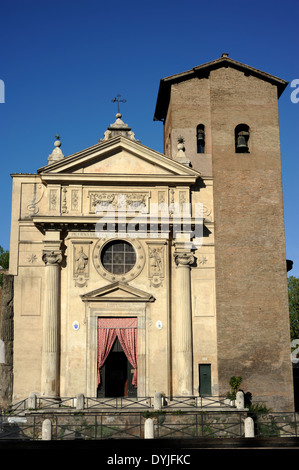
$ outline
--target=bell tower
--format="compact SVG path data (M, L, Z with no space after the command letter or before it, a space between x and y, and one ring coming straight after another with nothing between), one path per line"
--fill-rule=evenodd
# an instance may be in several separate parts
M292 367L290 357L290 340L285 242L278 109L278 99L287 85L286 81L231 59L225 52L220 58L187 71L161 79L159 88L154 119L163 122L164 144L164 153L171 158L176 159L178 139L184 139L185 155L191 167L212 180L213 192L214 224L217 345L217 366L219 395L225 395L229 388L228 383L231 376L242 376L242 389L252 393L254 400L266 403L275 403L275 408L281 411L293 409Z

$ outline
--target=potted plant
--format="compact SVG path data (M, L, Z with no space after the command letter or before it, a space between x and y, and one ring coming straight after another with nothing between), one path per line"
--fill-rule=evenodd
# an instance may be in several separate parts
M240 385L242 381L242 379L240 376L234 377L236 376L232 376L229 381L230 388L230 392L226 394L227 399L228 399L231 406L234 406L236 398L237 391L239 390Z

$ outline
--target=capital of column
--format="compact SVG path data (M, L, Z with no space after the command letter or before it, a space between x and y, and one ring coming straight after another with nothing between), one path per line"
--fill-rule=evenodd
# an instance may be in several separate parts
M62 262L62 254L60 250L58 251L52 251L54 250L48 251L44 250L43 252L42 259L44 261L45 265L49 265L53 266L58 265Z
M180 252L178 253L174 253L174 258L175 262L178 267L189 267L193 264L194 260L195 259L193 254L189 252Z

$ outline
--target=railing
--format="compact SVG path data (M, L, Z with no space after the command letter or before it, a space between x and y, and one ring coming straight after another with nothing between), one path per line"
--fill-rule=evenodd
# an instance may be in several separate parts
M75 409L76 407L77 398L73 397L60 397L58 400L54 398L41 397L37 397L37 404L36 408L42 410L53 409L58 408L71 409Z
M274 413L270 412L268 413L256 413L254 418L255 424L255 435L258 437L299 437L299 429L298 414L294 413Z
M25 440L36 440L40 434L42 424L37 422L36 416L30 419L13 415L15 416L1 416L0 421L0 441L5 440L5 441L18 440L24 441Z
M42 410L63 408L68 409L76 409L76 404L77 398L73 397L69 398L61 398L57 399L49 397L37 397L33 406L29 399L25 399L19 402L13 404L3 411L6 415L10 414L15 416L24 414L24 412L35 410Z
M0 441L25 440L43 440L43 424L47 421L51 421L51 440L70 440L141 439L145 438L145 423L151 421L153 428L153 437L157 439L210 439L227 438L232 439L246 437L244 421L248 413L238 413L226 411L204 411L184 412L179 410L175 411L158 411L148 410L143 412L101 413L86 412L80 413L63 411L55 414L34 413L26 415L26 417L3 415L0 420ZM298 417L295 413L258 413L253 417L255 428L255 438L299 438Z
M83 407L79 409L94 410L145 409L150 409L154 407L155 399L152 397L127 397L107 398L83 397ZM21 401L12 405L5 411L6 413L21 414L29 410L45 410L66 409L70 410L78 409L78 397L61 397L57 398L47 397L41 397L35 396L33 400L29 398ZM212 396L196 397L175 397L170 396L166 397L161 397L161 407L164 409L172 409L182 408L199 409L211 407L231 408L230 404L226 402L225 397L210 397Z
M227 414L226 416L221 412L212 412L210 413L188 413L179 416L174 413L167 415L165 420L162 419L158 420L157 431L157 438L187 438L192 439L197 438L236 438L243 437L244 433L244 417L240 414Z
M144 437L144 418L141 413L131 413L117 414L113 416L105 414L98 414L88 413L83 416L74 414L62 413L51 416L52 440L72 440L76 439L85 440L122 439L140 439ZM6 441L17 440L21 441L28 440L42 440L44 418L40 415L30 415L25 418L6 416L2 417L0 423L0 441Z
M113 420L110 415L85 415L83 420L77 417L77 421L70 419L61 419L61 416L56 416L56 420L54 426L54 439L59 440L81 439L92 440L115 439L140 439L144 437L144 433L143 416L139 413L130 413L113 416Z
M29 400L25 399L21 401L13 404L7 408L8 409L2 411L3 414L11 414L15 415L22 414L27 410L28 410L28 401Z
M132 397L103 398L99 398L85 397L84 409L90 410L95 409L107 410L105 409L129 409L127 408L150 409L153 405L153 399L150 397L140 397L136 398Z
M62 397L58 399L46 397L38 397L33 394L27 399L14 404L1 414L1 439L7 439L17 433L20 439L34 439L39 435L42 421L46 414L55 420L55 427L56 439L60 439L60 435L76 438L77 434L83 434L83 439L90 435L95 439L102 439L122 435L141 435L142 430L136 431L137 424L133 422L131 430L127 423L135 416L146 418L153 415L155 419L155 433L158 438L173 437L179 436L183 437L241 437L244 426L244 416L253 417L254 435L258 437L299 437L298 424L298 416L294 413L280 413L249 411L241 407L232 408L230 403L223 397L164 397L160 392L153 397L138 397L100 398L86 397L81 394L76 397ZM83 425L79 418L80 413L89 419L84 424L86 428L83 433ZM114 423L120 410L122 416L118 423ZM130 416L130 420L126 422L122 419L126 416ZM59 415L64 417L64 422L60 421ZM39 414L39 420L33 414Z
M184 396L180 397L174 397L164 397L162 401L163 401L163 408L191 407L196 408L200 408L200 409L208 407L224 407L231 408L230 402L226 403L226 397L201 396L189 397Z
M106 398L84 397L82 394L83 408L93 410L134 409L149 409L155 406L155 398L151 397L128 397ZM58 398L34 396L34 399L26 399L12 405L6 410L6 413L21 414L28 410L32 410L63 409L78 409L78 397L60 397ZM165 397L160 394L161 407L166 409L177 408L191 408L200 409L209 407L212 408L231 408L230 404L225 397L198 396L194 397L185 396L179 397Z

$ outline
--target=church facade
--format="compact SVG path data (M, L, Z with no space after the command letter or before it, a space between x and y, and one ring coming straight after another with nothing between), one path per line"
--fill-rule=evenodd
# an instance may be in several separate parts
M13 401L18 401L34 393L47 397L71 397L82 393L88 397L153 396L157 391L169 396L224 396L229 390L230 376L241 376L243 389L251 392L255 401L266 401L279 411L293 409L292 369L290 355L290 344L277 99L287 85L285 81L235 61L224 54L221 58L188 71L161 80L154 118L164 123L164 154L142 145L119 113L97 144L67 157L63 155L58 137L47 164L33 174L13 174L13 185L10 272L14 277L14 360Z

